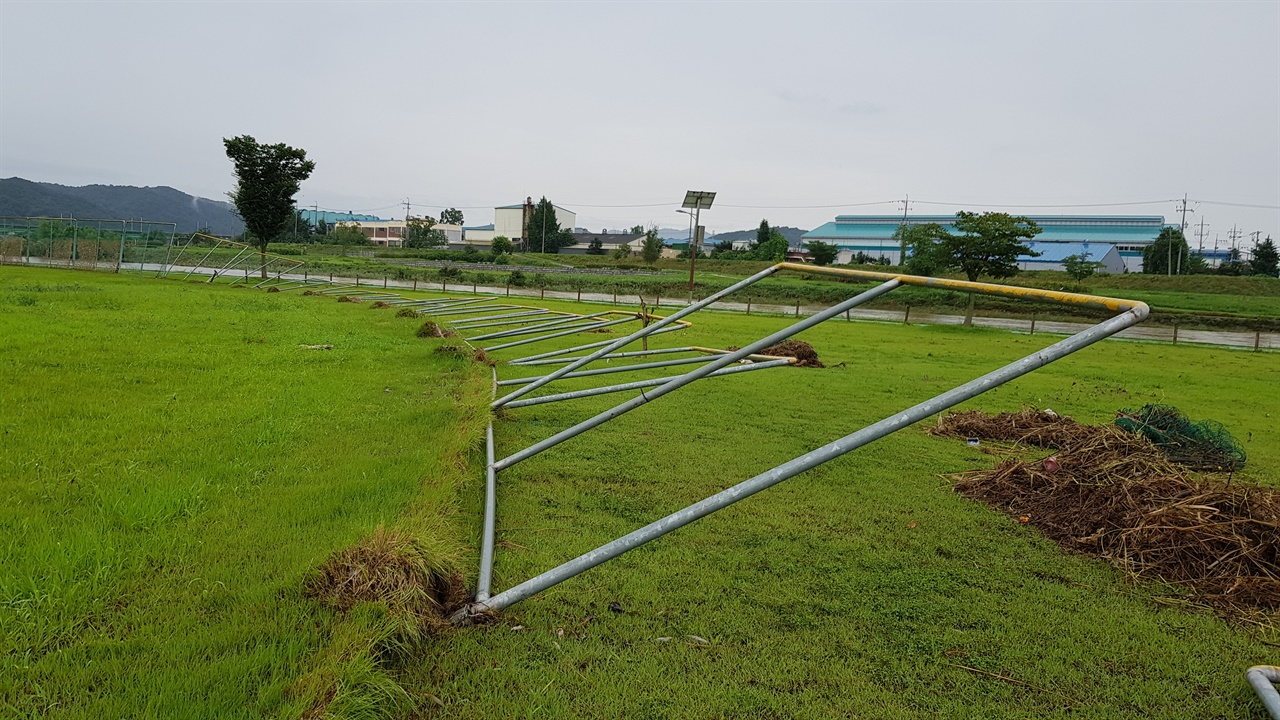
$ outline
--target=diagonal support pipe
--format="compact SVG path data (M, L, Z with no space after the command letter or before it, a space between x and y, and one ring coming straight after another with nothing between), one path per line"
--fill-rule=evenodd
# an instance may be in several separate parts
M670 381L669 377L658 378L550 395L516 400L506 404L506 408L515 408L582 398L658 386ZM795 358L783 358L725 368L711 373L706 377L716 377L790 365L795 362Z
M1274 720L1280 720L1280 693L1276 688L1276 684L1280 684L1280 666L1259 665L1249 668L1246 674L1246 678L1253 688Z

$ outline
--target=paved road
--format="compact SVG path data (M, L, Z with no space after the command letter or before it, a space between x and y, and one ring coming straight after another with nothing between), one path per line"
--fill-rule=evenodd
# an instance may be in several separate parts
M400 291L414 289L531 298L549 298L637 306L641 299L638 295L546 290L466 284L428 283L424 281L384 279L380 281L360 280L360 286ZM1144 341L1188 343L1254 349L1280 349L1280 334L1239 331L1187 330L1158 325L1141 325L1123 330L1114 337ZM1024 319L974 317L974 325L1020 332L1040 332L1065 335L1074 334L1090 327L1087 323L1035 321ZM895 310L855 309L847 313L848 319L896 322L908 321L913 324L961 325L964 316L933 314L913 310L907 319L904 312ZM712 304L707 311L752 312L798 316L812 315L827 309L822 306L776 305L723 301ZM687 299L645 297L650 308L673 308L687 306ZM300 273L281 275L283 279L298 280L315 278L355 284L356 278ZM214 269L202 267L171 269L170 274L212 275ZM163 269L161 264L126 264L126 270L160 273ZM31 264L54 265L32 257ZM102 263L99 269L114 269L114 264ZM64 262L56 264L65 267Z

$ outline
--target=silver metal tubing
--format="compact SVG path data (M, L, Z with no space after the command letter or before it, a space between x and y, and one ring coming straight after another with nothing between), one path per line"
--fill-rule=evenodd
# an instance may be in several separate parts
M496 297L484 297L486 298L462 299L453 299L434 304L430 306L430 310L442 310L446 309L451 310L464 306L487 303L497 299Z
M552 314L552 311L544 309L523 309L516 312L487 316L471 318L463 318L450 322L451 326L459 328L472 328L485 327L485 322L524 317Z
M489 597L493 564L496 515L496 472L494 468L494 445L492 419L489 421L486 436L487 477L480 565L477 583L476 600L482 602Z
M233 257L231 261L230 261L220 268L214 271L207 282L211 283L225 271L229 267L239 260L242 255L251 249L251 246L246 245L242 250Z
M1249 668L1246 675L1248 681L1255 691L1274 720L1280 720L1280 693L1276 688L1276 684L1280 683L1280 666L1259 665Z
M221 245L223 241L219 240L210 250L197 264L192 266L188 273L183 278L183 280L187 280L196 269L203 266L204 261L208 259Z
M902 284L895 278L819 313L808 317L745 347L725 355L716 356L708 364L672 379L665 384L573 426L501 460L497 464L498 469L504 469L615 418L730 364L764 349L816 325L849 309L887 293ZM527 388L537 386L536 382L523 386ZM567 367L581 366L576 364Z
M450 327L456 330L469 330L487 327L496 327L506 325L524 324L544 321L546 316L551 314L550 311L532 311L520 313L513 313L504 320L496 320L492 322L471 322L469 318L465 323L454 322L450 323ZM493 316L499 318L505 316Z
M538 382L524 386L491 403L491 407L497 408L560 377L564 374L577 369L603 355L623 347L677 321L682 318L707 306L780 270L779 266L775 265L699 301L608 345L586 357L550 374Z
M599 322L605 319L601 316L575 316L559 317L553 320L526 327L496 331L468 338L474 341L531 334L541 332L545 329L561 326L576 322Z
M521 306L511 305L484 305L482 306L470 307L457 310L452 310L436 313L432 315L442 316L451 315L460 315L487 312L497 310L515 309Z
M705 363L717 360L719 355L707 356L641 363L621 365L576 371L562 375L560 379L565 379L635 371L691 364ZM499 386L508 386L526 384L538 380L542 376L533 376L529 377L509 379L497 382Z
M572 353L613 344L615 340L610 339L563 349L545 352L508 361L508 365L518 365L525 364L529 361ZM652 337L657 335L684 330L687 326L683 324L678 324L661 329L647 336Z
M508 409L589 397L662 385L671 379L665 377L563 393L538 397L515 400L503 406ZM711 373L706 377L714 377L790 365L796 361L791 358L782 358L726 368Z
M1141 321L1148 313L1146 306L1139 306L999 369L839 439L667 516L520 584L468 609L469 613L500 610L707 515L930 416L945 410L1092 344Z
M505 343L484 348L488 352L543 341L621 324L636 321L636 317L627 317L618 320L582 325L572 325L558 332Z
M667 348L612 353L601 356L600 360L606 360L626 357L689 352L703 352L692 347ZM568 357L529 361L519 363L523 365L531 366L568 363L582 358L578 357Z
M243 280L247 282L248 275L251 275L255 273L259 273L265 270L265 268L277 261L280 258L272 258L272 259L254 269L247 275L243 278L238 278L229 285L233 285Z

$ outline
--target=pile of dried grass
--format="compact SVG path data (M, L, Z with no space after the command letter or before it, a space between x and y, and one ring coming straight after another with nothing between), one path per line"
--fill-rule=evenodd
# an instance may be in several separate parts
M1162 580L1185 588L1190 598L1231 616L1242 617L1280 609L1280 491L1198 475L1171 460L1149 440L1111 425L1090 426L1032 410L989 417L974 412L947 416L931 433L1010 441L1057 449L1051 458L1026 461L1010 456L990 470L975 470L955 476L955 490L1031 524L1066 549L1097 555L1137 577Z
M419 329L416 334L419 338L444 338L455 337L456 333L442 327L433 321L427 320Z
M323 294L319 291L313 290L306 290L301 294L304 296L319 296Z
M272 286L274 287L269 287L266 292L271 293L277 293L281 292L279 288Z
M819 368L825 367L821 361L815 349L808 342L790 339L764 349L758 354L780 357L793 357L797 359L795 366Z
M379 309L393 307L389 302L379 300L375 302L371 305L371 309Z
M402 317L415 318L418 316L418 312L411 308L405 307L407 308L403 308L396 313L395 317Z
M466 603L468 595L461 575L451 567L451 562L428 549L408 534L379 527L374 534L364 538L354 546L335 552L306 579L305 588L306 594L337 610L345 612L362 602L383 603L400 621L408 620L410 628L425 635L435 634L448 627L448 615Z
M357 303L363 302L362 300L356 297L349 296L343 295L338 298L336 302Z

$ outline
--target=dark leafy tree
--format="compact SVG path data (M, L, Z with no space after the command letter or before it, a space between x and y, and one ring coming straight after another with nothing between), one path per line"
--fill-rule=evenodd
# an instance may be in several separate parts
M943 242L952 236L943 226L936 223L927 223L917 225L901 226L894 232L907 251L906 261L899 260L906 266L909 274L931 276L949 266ZM878 262L879 260L866 256L859 251L857 262L862 263Z
M251 136L243 135L224 140L225 151L234 165L237 182L235 191L228 194L247 229L254 237L262 259L261 277L266 277L265 254L269 243L291 228L295 210L294 199L301 182L309 178L316 164L308 159L304 150L290 147L282 143L268 145L259 143Z
M1077 282L1079 282L1095 274L1096 270L1101 267L1102 263L1089 260L1085 254L1079 254L1065 257L1062 262L1065 272Z
M836 258L838 254L838 248L836 245L818 241L811 241L805 244L811 255L814 263L819 266L825 266L831 264Z
M774 233L767 220L768 219L762 219L757 231L755 246L763 245L771 239Z
M789 242L775 229L770 229L768 237L764 242L760 242L752 249L753 259L774 262L785 261L786 253L789 248ZM762 220L762 227L767 227L767 223Z
M342 246L342 255L346 255L348 248L355 246L367 246L371 243L368 237L358 223L350 223L338 222L326 236L326 243Z
M603 247L603 242L599 237L595 237L588 243L587 254L596 255L604 255L606 252Z
M1185 274L1191 272L1191 265L1189 261L1189 248L1181 229L1174 227L1164 227L1153 242L1143 249L1143 273L1148 274Z
M1265 240L1255 244L1251 266L1253 273L1273 277L1277 277L1280 264L1276 246L1269 235Z
M406 234L405 243L406 247L419 249L443 247L447 245L447 238L442 231L435 229L435 221L429 217L422 218L410 218L406 224Z
M630 230L630 234L641 234L645 232L645 228L641 225L634 225Z
M562 229L558 222L553 204L544 196L534 207L527 229L526 247L531 250L539 252L558 253L560 248L574 244L574 239L571 232Z
M646 233L641 248L641 256L644 261L651 264L656 262L661 256L664 245L663 241L658 235L656 228L650 228Z
M491 242L491 250L495 255L512 254L514 251L514 244L507 236L498 235L493 238Z
M462 211L455 208L449 208L442 211L440 215L440 224L457 225L463 225L464 221L464 215Z
M1037 256L1041 253L1032 251L1024 242L1043 232L1041 228L1024 216L1012 216L1006 213L993 212L975 213L960 210L953 225L961 235L949 235L940 242L940 259L946 266L960 269L972 283L984 275L999 279L1011 277L1018 273L1017 256L1022 255ZM965 324L972 325L974 299L971 292L967 308Z

